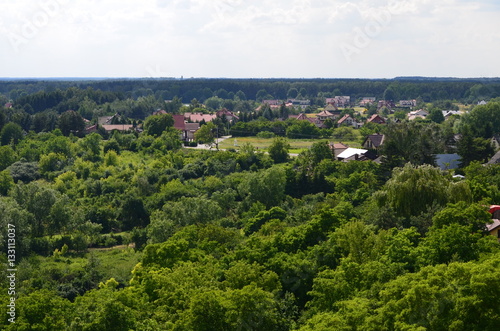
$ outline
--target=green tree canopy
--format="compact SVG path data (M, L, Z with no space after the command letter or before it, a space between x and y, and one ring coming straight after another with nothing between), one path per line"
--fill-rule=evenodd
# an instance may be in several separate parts
M153 136L159 136L169 127L173 127L174 123L174 120L171 114L162 114L158 115L149 116L145 121L144 126L145 134Z

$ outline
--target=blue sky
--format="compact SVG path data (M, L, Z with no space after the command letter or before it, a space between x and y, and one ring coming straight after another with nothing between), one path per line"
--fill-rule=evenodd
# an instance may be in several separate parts
M500 77L500 7L497 1L432 0L356 0L348 1L326 0L254 0L100 0L0 0L0 77L214 77L361 78L391 78L396 76L469 77Z

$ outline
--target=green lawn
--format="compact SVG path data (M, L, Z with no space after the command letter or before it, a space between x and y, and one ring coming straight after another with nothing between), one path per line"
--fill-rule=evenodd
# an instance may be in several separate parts
M270 139L254 137L240 137L236 138L230 138L225 140L219 144L219 148L224 149L234 149L238 150L244 143L249 143L259 150L267 151L268 146L269 147L273 140L272 138ZM305 150L309 149L312 144L319 141L324 141L328 140L330 143L337 142L330 139L288 139L291 146L289 152L297 154ZM341 141L351 147L357 148L361 147L360 143L356 141Z

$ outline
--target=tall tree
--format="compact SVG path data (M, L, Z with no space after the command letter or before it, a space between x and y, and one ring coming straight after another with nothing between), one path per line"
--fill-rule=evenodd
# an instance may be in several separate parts
M59 118L58 126L62 133L67 136L71 133L76 134L74 135L79 135L83 134L83 130L85 129L85 125L83 117L78 113L72 110L70 110L63 113Z
M163 114L157 115L149 116L146 120L144 124L145 133L148 135L154 136L156 137L161 135L168 127L172 127L174 124L174 120L171 114Z
M268 149L268 153L275 163L282 163L287 161L289 157L288 152L290 148L291 147L286 138L280 137L276 137L271 144Z
M2 145L7 145L11 143L16 144L23 138L22 128L17 124L12 122L5 124L0 133L0 140Z

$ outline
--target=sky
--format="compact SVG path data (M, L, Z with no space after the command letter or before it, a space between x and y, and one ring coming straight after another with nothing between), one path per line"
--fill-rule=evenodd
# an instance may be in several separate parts
M496 0L354 0L348 1L326 0L80 0L0 0L0 77L164 77L287 78L391 78L400 76L455 77L500 77L500 1Z

